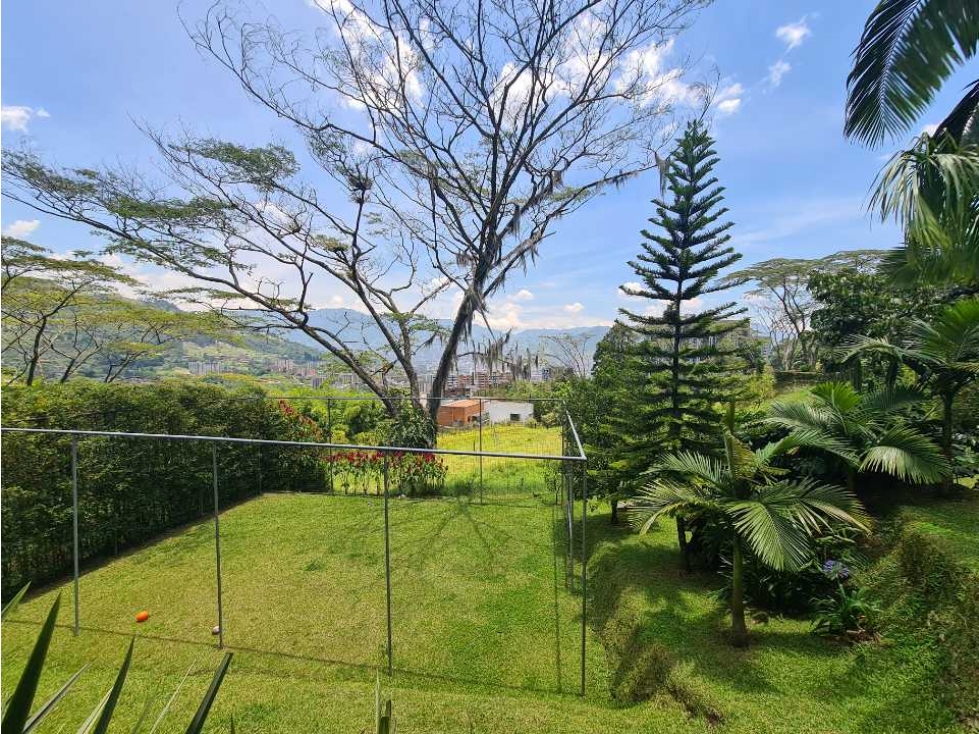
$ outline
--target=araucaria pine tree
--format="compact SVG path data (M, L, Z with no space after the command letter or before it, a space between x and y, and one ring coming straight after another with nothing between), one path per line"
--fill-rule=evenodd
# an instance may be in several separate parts
M736 398L741 384L741 362L736 356L736 332L746 328L745 310L732 301L711 306L701 302L704 297L737 285L719 277L720 272L741 258L729 244L732 222L723 219L729 210L722 205L724 189L712 173L719 160L713 148L713 140L699 120L689 123L667 161L664 196L653 201L657 214L648 221L654 226L643 232L642 252L630 264L642 283L622 287L631 295L650 300L650 309L622 310L625 325L639 337L629 359L630 368L638 371L640 391L627 419L633 440L628 448L629 463L638 469L651 467L662 455L685 451L715 452L721 449L721 417L724 404ZM685 517L677 515L678 540L685 566L689 567Z

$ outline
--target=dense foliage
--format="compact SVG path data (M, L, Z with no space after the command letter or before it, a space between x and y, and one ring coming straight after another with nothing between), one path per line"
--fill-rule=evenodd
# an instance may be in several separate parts
M316 453L281 447L99 437L85 437L78 442L80 560L85 563L149 540L166 530L194 520L213 510L212 446L217 449L220 502L222 507L265 491L326 488L324 467ZM322 438L319 429L298 411L288 410L254 390L232 390L196 383L169 382L151 386L114 385L80 382L56 386L6 387L3 405L4 426L225 436L306 441ZM4 433L3 440L3 595L8 596L29 580L40 583L70 571L72 555L71 439L67 436Z

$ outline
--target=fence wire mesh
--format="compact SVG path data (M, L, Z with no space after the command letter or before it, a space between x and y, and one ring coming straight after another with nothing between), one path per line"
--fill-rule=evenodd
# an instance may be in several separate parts
M54 587L69 583L78 560L77 594L65 599L81 630L133 633L135 611L153 609L153 625L134 631L167 640L211 644L476 683L553 691L585 690L586 628L583 563L584 459L573 426L565 415L556 425L514 411L495 423L483 404L477 422L441 428L433 450L325 442L282 442L200 436L153 436L3 428L3 596L8 597L26 581ZM326 409L328 438L335 404L302 409L302 401L283 401L290 410L309 413Z

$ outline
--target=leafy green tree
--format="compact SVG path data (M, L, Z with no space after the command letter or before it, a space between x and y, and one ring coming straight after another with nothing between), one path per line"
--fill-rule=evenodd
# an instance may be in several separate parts
M648 532L659 517L695 514L727 534L732 544L732 643L744 647L748 641L744 604L744 555L749 551L763 564L776 570L800 568L811 555L809 540L814 533L837 522L866 530L869 523L862 506L852 493L837 486L822 484L811 479L793 480L786 478L787 471L774 465L777 459L794 453L804 441L794 435L752 452L731 433L732 418L724 435L724 459L720 460L709 455L683 451L664 457L656 467L657 476L640 491L630 516L641 532Z
M813 333L823 349L824 367L833 370L849 365L853 371L853 380L856 387L861 388L866 377L862 370L863 364L854 357L845 358L845 348L860 335L892 340L903 338L914 319L927 317L940 308L937 289L923 286L907 289L896 289L889 277L873 267L873 261L864 266L848 266L826 271L816 269L809 278L808 287L815 305L810 322ZM896 360L885 359L883 365L873 361L867 365L872 371L869 376L877 375L878 380L893 385L897 377Z
M574 421L589 461L590 494L607 498L612 507L611 520L613 524L619 522L618 503L634 489L632 480L636 473L630 462L628 446L633 441L628 416L635 401L636 389L629 348L635 341L635 334L620 324L615 324L597 344L591 378L573 378L561 383L557 393Z
M90 252L75 252L71 258L59 258L46 248L17 239L4 237L0 246L0 261L2 265L2 287L3 353L7 367L11 367L12 379L22 379L28 386L41 376L44 361L50 356L65 324L76 317L81 307L96 304L98 300L111 295L113 286L137 284L134 280L91 256Z
M703 0L634 0L612 3L554 0L543 7L534 3L485 3L480 0L400 0L394 3L351 0L321 8L319 27L285 30L255 2L256 18L238 2L217 1L198 22L187 22L193 45L306 147L304 160L282 145L246 146L191 134L171 138L150 133L166 183L161 186L136 172L99 168L60 169L27 151L3 151L4 196L103 234L115 251L181 274L199 287L188 296L241 317L240 303L277 331L299 333L344 363L394 416L398 402L392 392L405 383L418 406L425 396L432 420L472 326L520 272L533 264L559 221L607 191L654 167L656 149L673 120L662 74L635 59L674 38L705 4ZM312 317L318 304L337 291L364 318L329 324ZM430 389L421 380L419 359L434 341L440 348ZM455 304L448 325L423 316L442 294ZM250 277L263 264L278 269L275 279ZM362 110L356 115L327 113L333 107ZM380 359L363 362L364 348Z
M664 173L668 195L653 201L657 213L649 220L653 230L643 230L642 252L630 264L642 283L622 287L629 295L651 301L651 309L641 313L622 308L624 322L637 338L630 357L639 377L631 408L620 420L633 439L628 448L634 464L652 464L657 453L696 450L707 451L717 447L718 403L725 404L737 394L741 381L737 347L723 338L746 327L747 321L739 317L747 310L732 302L697 309L698 300L738 284L737 280L720 281L720 272L741 258L729 244L731 222L722 220L729 210L723 206L723 190L713 172L719 160L713 148L713 141L701 121L690 121L669 158ZM678 539L685 566L689 565L684 514L676 512Z
M838 252L822 258L776 258L753 264L727 276L735 282L750 281L754 286L745 295L753 300L753 309L768 331L773 363L781 368L814 370L822 355L820 350L825 345L812 329L813 314L820 306L809 284L814 277L822 276L828 284L833 282L830 275L848 269L863 272L876 265L883 253L876 250L855 250Z
M960 301L947 307L931 321L917 320L911 328L909 338L899 345L885 340L866 337L857 340L857 345L850 355L857 356L867 352L884 354L902 362L914 370L923 386L940 399L942 406L942 450L947 460L952 461L952 434L954 405L956 397L963 388L979 379L979 299L972 298Z
M861 394L848 383L829 382L813 387L810 401L776 402L771 407L767 422L789 430L791 436L803 443L818 446L845 475L848 489L856 492L858 473L863 472L880 472L908 482L927 483L939 481L949 474L949 465L938 448L929 438L906 421L903 415L909 407L921 403L921 393L901 388L882 389Z

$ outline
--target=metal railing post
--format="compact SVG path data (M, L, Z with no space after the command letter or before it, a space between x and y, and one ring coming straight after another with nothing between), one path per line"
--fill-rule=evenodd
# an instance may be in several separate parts
M587 563L586 530L588 503L587 476L587 460L582 465L582 490L583 504L581 522L581 632L581 696L585 697L586 687L586 644L587 622Z
M479 404L480 413L479 420L479 450L480 454L478 459L479 463L480 493L480 503L484 504L484 485L483 462L483 458L482 454L483 450L483 401L480 397Z
M224 645L223 605L222 586L221 557L219 514L219 495L217 453L217 444L212 442L212 467L214 502L213 514L214 518L216 563L217 603L219 649L223 649Z
M393 676L393 641L391 585L389 515L389 454L385 452L384 459L384 537L385 559L386 595L387 634L388 675Z
M332 495L334 491L334 476L333 451L331 447L328 451L328 461L329 471L328 473L329 491ZM327 432L327 441L331 443L333 438L332 421L332 401L329 397L326 399L327 407L327 417L328 421Z
M71 436L72 501L73 509L73 582L74 620L73 633L77 638L80 628L80 612L79 603L80 599L79 586L79 570L80 566L79 553L79 515L77 451L78 441L77 436Z

